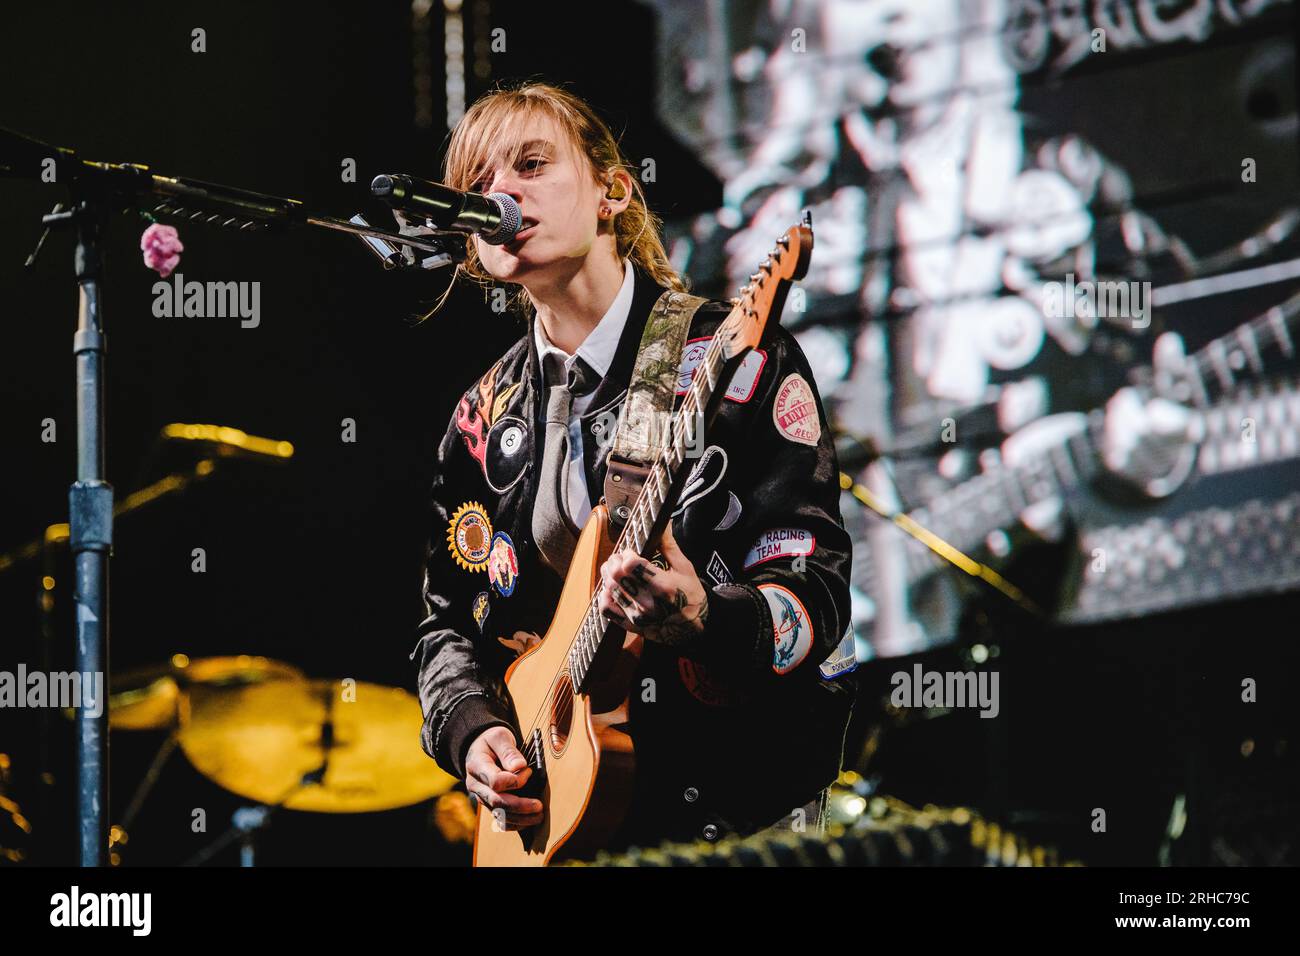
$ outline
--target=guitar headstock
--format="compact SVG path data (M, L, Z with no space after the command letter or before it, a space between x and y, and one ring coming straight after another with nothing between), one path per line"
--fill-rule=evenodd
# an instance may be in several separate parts
M747 349L757 347L770 316L779 314L790 286L806 274L812 253L813 237L810 212L805 212L803 220L790 228L777 241L772 250L734 300L732 311L716 335L723 340L723 352L728 359Z

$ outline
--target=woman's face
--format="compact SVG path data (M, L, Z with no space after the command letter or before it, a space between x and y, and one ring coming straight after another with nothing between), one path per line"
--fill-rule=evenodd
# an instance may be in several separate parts
M549 117L535 116L528 120L521 139L524 145L513 168L498 158L491 159L479 180L469 188L481 193L504 192L519 204L523 225L512 241L494 246L476 238L477 253L486 271L499 280L527 285L573 272L590 251L597 237L597 213L605 189L594 180L589 163L577 153L565 132Z

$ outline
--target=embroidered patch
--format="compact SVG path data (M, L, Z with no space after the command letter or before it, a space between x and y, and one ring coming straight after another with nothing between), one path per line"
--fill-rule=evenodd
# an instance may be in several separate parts
M468 396L461 396L456 412L456 424L469 453L479 464L481 468L485 468L486 444L485 436L487 427L486 420L481 414L478 407L471 402Z
M490 521L483 506L477 502L472 501L464 503L458 507L449 524L448 545L453 557L460 566L470 571L481 571L486 570L492 537L492 530Z
M513 486L523 475L532 457L527 452L530 442L525 422L516 416L506 416L496 421L491 427L487 436L485 457L482 463L487 484L498 494L503 493Z
M522 427L511 424L503 430L501 437L501 453L507 457L512 457L522 450L524 433Z
M518 566L513 542L505 532L498 531L492 538L488 565L489 577L494 588L503 596L510 596L514 591L518 576Z
M807 656L813 645L813 634L807 612L797 596L787 588L776 584L762 584L757 587L769 604L774 628L774 650L773 669L776 673L784 675L796 668Z
M495 422L505 410L514 394L519 388L522 383L514 383L509 386L500 393L495 399L492 406L491 415L491 420Z
M484 631L484 623L490 610L489 601L489 595L487 591L480 591L473 599L471 608L473 617L481 633Z
M484 412L489 414L496 388L496 378L502 364L499 359L492 367L480 380L478 384L479 399L478 406Z
M710 706L724 706L733 702L733 694L723 685L711 676L708 670L701 664L684 657L679 657L678 662L679 676L688 692L700 702Z
M725 395L727 399L740 403L746 402L752 397L760 373L766 361L767 355L766 350L754 349L748 353L735 373ZM707 351L711 336L707 336L688 340L685 345L679 371L676 395L684 395L688 391L692 377Z
M673 512L674 518L692 504L710 493L720 482L727 469L728 459L727 452L718 445L710 445L705 450L697 463L692 469L681 492L679 502ZM721 462L716 466L711 465L716 461Z
M726 565L716 551L713 551L707 566L706 572L715 584L728 584L733 582L734 578Z
M513 383L497 394L497 378L503 362L499 359L470 392L460 399L456 413L456 424L469 453L479 464L490 484L488 453L489 431L508 405L521 383ZM516 437L521 446L523 436L521 431Z
M815 538L810 531L800 528L777 528L764 531L745 557L743 567L747 570L755 565L779 558L811 554L815 546Z
M820 423L813 391L804 378L797 372L787 376L779 387L773 407L773 420L778 431L791 441L816 447L821 434Z
M733 526L740 516L742 509L740 501L734 492L728 492L729 498L727 508L723 516L714 528L715 531L721 531L726 530Z
M858 666L855 637L851 629L841 641L834 651L819 667L824 678L831 679L855 670Z

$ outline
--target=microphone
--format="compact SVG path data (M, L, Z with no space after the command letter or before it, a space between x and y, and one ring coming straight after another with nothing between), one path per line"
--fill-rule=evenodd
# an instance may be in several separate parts
M371 185L372 194L386 202L390 207L428 219L436 228L475 234L491 244L499 245L511 240L520 229L522 216L517 203L505 193L483 194L459 191L443 185L400 174L383 174L374 178Z

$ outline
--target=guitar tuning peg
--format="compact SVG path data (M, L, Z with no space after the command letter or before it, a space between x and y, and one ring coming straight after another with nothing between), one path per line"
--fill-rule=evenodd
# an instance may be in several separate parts
M777 244L785 248L789 246L789 235L783 235L777 240Z
M770 273L773 266L773 258L769 255L763 262L760 267L763 270Z
M752 274L749 278L751 285L756 282L761 278L761 273L757 272Z

